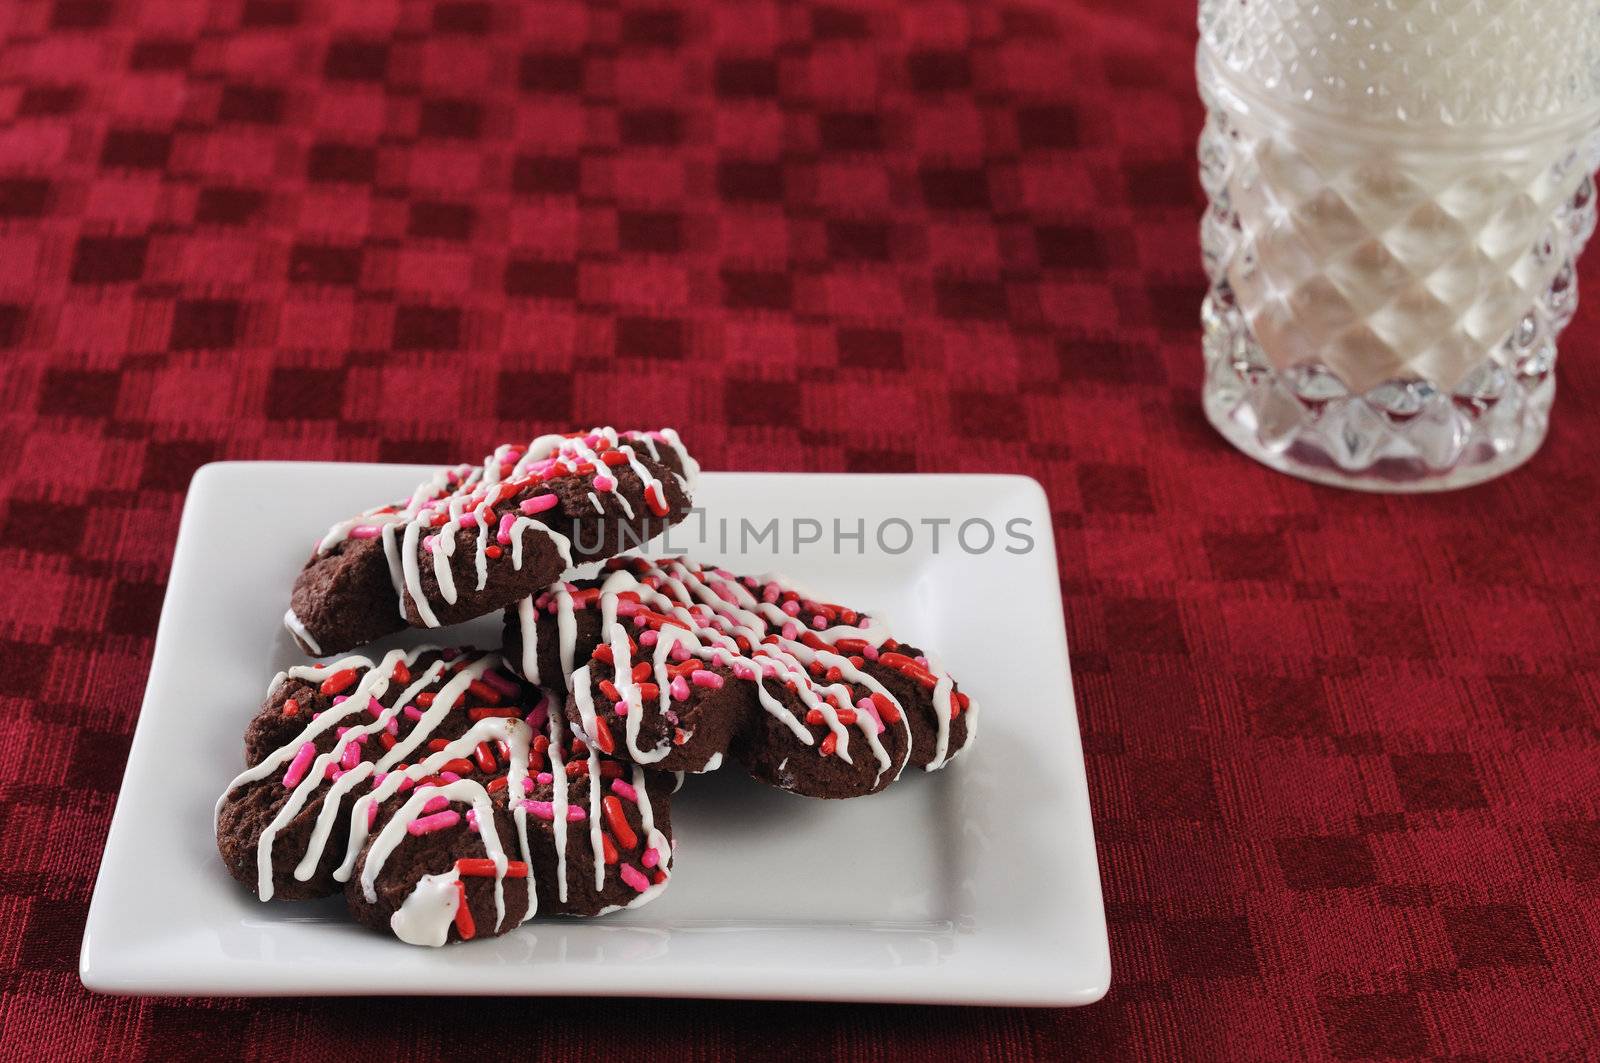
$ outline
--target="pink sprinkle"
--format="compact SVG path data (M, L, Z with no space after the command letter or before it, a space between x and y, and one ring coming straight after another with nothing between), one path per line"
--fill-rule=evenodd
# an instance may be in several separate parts
M762 601L767 604L774 604L778 601L781 592L779 586L775 583L768 583L764 589L762 595Z
M424 814L429 814L444 810L449 807L449 799L442 795L438 795L428 800L423 806L422 810Z
M474 512L466 512L461 515L458 522L465 527L476 527L478 522L477 514Z
M440 778L447 782L454 782L459 781L461 777L456 773L448 771L443 771L439 773L439 778Z
M382 784L388 773L382 772L376 772L370 777L369 782L371 788L375 789Z
M587 819L587 814L583 807L575 805L569 805L567 812L567 819L569 822L582 821Z
M517 518L514 514L506 513L501 516L496 537L498 542L503 545L508 545L512 542L511 530Z
M376 697L370 697L367 709L368 713L375 718L380 717L383 711L383 707Z
M397 718L391 716L385 725L385 729L389 734L397 736L399 732L398 722Z
M423 719L424 715L421 710L412 705L408 705L403 709L403 713L409 720L418 721Z
M315 748L313 743L308 741L302 745L293 758L283 778L283 785L287 788L294 788L303 780L315 756Z
M609 477L603 476L595 476L593 483L596 490L602 492L609 492L615 489L616 484L614 480Z
M612 780L611 788L614 793L628 800L638 803L638 795L636 789L630 784L620 779Z
M914 659L918 664L925 668L929 667L928 659L922 655L918 655Z
M867 715L874 721L877 735L883 733L885 727L875 704L870 697L865 697L856 702L856 708Z
M640 634L638 641L640 645L648 647L656 645L658 641L658 633L654 630L650 630Z
M435 546L436 535L430 535L422 540L422 545L425 550L431 554L434 550Z
M475 833L478 833L478 821L475 809L469 809L466 815L469 830Z
M377 526L369 525L359 525L352 528L348 533L348 538L353 539L369 539L378 537L381 533L381 529Z
M369 803L367 810L367 827L370 832L375 822L378 812L378 805L375 803Z
M784 639L792 641L796 639L801 631L799 627L794 621L787 621L782 629L781 634Z
M626 716L629 710L626 700L614 702L613 710L616 715Z
M722 677L716 673L701 669L697 669L691 675L691 680L694 685L715 689L720 688L725 684Z
M554 820L554 812L551 802L545 801L526 800L522 802L522 807L530 813L543 820L550 821Z
M406 826L407 832L414 836L418 836L454 826L462 820L460 814L452 810L446 810L414 820Z
M520 504L519 509L526 515L532 515L550 510L559 504L559 497L553 493L537 495L525 500Z
M669 655L673 661L680 663L689 659L690 653L687 647L683 643L679 642L674 644Z
M619 600L616 607L617 615L625 617L630 617L636 615L639 611L641 607L639 603L627 600Z
M863 652L863 657L867 660L876 661L879 657L879 651L876 647L868 644Z
M537 783L547 785L553 783L553 774L549 772L540 772L537 776ZM531 790L531 785L524 787Z
M541 700L540 704L535 707L526 717L527 724L535 731L543 731L548 719L548 706Z
M341 769L348 770L355 768L360 761L360 745L354 742L347 742L344 747L340 762Z
M731 668L737 678L747 680L752 680L758 677L755 669L744 661L733 661Z
M405 793L412 789L415 785L415 780L406 775L398 785L396 791L398 793Z
M647 869L654 869L659 863L660 859L660 855L657 849L653 847L647 849L642 855L639 862Z
M810 624L813 629L818 630L824 630L828 625L825 617L821 615L814 615L811 619Z
M514 696L519 692L516 685L501 673L493 669L483 672L480 678L484 683L503 695Z
M672 698L677 701L684 701L688 699L690 693L688 685L681 675L674 678L669 687Z
M799 615L800 610L800 604L796 601L793 600L783 603L780 607L783 612L791 617Z
M639 871L630 865L624 864L619 867L620 878L637 892L642 893L648 889L650 884L647 878Z
M341 695L334 696L332 700L332 705L339 705L348 700L348 695Z

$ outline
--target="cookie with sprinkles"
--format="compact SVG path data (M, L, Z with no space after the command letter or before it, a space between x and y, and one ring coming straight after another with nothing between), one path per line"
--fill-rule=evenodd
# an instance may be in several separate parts
M896 780L907 766L940 769L970 744L976 729L977 703L921 649L892 639L882 623L853 609L818 600L778 577L741 577L679 558L652 559L613 558L600 578L557 584L506 612L505 652L508 663L531 681L568 688L567 721L601 751L660 770L695 772L713 770L730 756L760 781L809 797L842 798L877 792Z
M525 445L502 444L478 466L464 465L439 470L406 499L339 522L322 537L295 582L284 623L298 644L314 657L340 653L410 626L439 627L494 612L548 585L574 564L603 559L651 540L687 515L698 467L673 430L620 433L609 427L583 433L542 436Z
M495 654L432 647L294 668L276 677L263 707L246 731L246 770L230 783L216 807L218 849L231 874L261 899L304 899L344 892L353 918L414 944L432 945L507 932L537 913L591 916L648 902L665 888L671 865L670 795L675 778L602 754L573 733L543 691L520 681Z

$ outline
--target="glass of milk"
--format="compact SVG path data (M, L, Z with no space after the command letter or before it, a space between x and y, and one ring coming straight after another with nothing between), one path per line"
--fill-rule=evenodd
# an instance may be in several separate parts
M1209 198L1201 238L1210 287L1202 308L1206 416L1233 445L1271 467L1319 482L1378 491L1443 490L1476 483L1510 470L1531 456L1544 437L1555 388L1556 341L1577 308L1575 261L1596 224L1595 167L1600 158L1600 7L1592 0L1200 0L1197 78L1209 114L1199 145L1201 179Z

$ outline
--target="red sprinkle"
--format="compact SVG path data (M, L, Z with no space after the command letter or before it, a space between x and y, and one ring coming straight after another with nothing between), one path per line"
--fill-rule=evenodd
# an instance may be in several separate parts
M292 699L287 699L282 706L282 715L292 717L299 715L300 711L300 707L296 700Z
M475 935L475 925L468 904L465 883L458 879L455 883L458 898L458 902L454 920L455 926L462 940L471 940Z
M478 699L491 705L497 705L502 701L501 693L480 679L474 679L468 685L467 692Z
M484 549L485 556L490 559L497 559L501 557L503 552L500 546L496 544L490 544Z
M618 853L615 844L610 835L606 833L602 833L603 859L605 864L610 865L615 865L618 861Z
M424 709L431 707L435 699L435 694L431 691L417 694L415 701L416 705Z
M397 661L392 671L392 676L395 681L403 685L408 684L411 680L411 675L404 659Z
M461 858L456 861L455 869L461 877L495 877L495 861L485 858ZM522 879L527 877L528 871L527 864L520 861L508 861L504 877L509 878Z
M614 739L604 718L596 715L593 725L595 742L602 753L611 754L615 749Z
M486 742L479 742L474 751L474 759L481 770L486 774L493 773L498 766Z
M898 723L901 719L900 711L892 699L879 692L873 692L870 696L873 703L878 710L881 719L888 723Z
M476 721L488 718L519 718L522 714L518 709L509 707L479 707L468 710L469 720Z
M474 767L472 761L464 758L456 758L439 765L437 770L442 773L447 771L460 775L472 774Z
M357 672L352 669L343 669L328 676L320 685L320 692L325 695L334 695L342 692L355 684L357 677Z
M820 751L823 756L830 756L835 753L837 746L837 733L830 732L822 741L820 745Z
M617 796L608 795L601 800L607 823L623 846L629 849L637 848L638 838L626 818L621 800Z

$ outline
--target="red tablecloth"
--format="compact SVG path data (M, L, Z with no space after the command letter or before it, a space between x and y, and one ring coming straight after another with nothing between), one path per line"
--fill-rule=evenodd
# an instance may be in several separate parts
M520 1052L574 1059L785 1057L1332 1057L1582 1052L1600 1025L1600 564L1596 515L1600 307L1586 307L1568 335L1551 440L1525 469L1499 483L1446 497L1385 499L1315 488L1259 468L1220 442L1200 416L1192 3L1164 0L1056 4L526 3L293 0L19 0L0 11L0 655L0 1031L17 1055L234 1053L272 1059ZM89 996L75 976L80 932L142 688L185 485L196 465L222 457L443 461L540 428L677 424L712 469L1019 471L1043 481L1052 504L1109 918L1115 982L1107 1000L1076 1012L659 1002L142 1001Z

